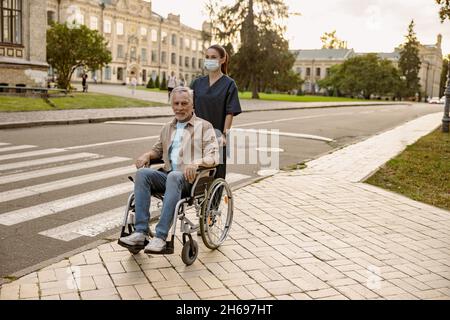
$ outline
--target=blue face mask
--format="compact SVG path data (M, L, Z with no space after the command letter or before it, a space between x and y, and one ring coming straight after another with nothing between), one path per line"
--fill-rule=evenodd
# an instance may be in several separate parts
M216 71L218 70L220 66L219 61L218 59L205 59L204 62L204 68L208 71Z

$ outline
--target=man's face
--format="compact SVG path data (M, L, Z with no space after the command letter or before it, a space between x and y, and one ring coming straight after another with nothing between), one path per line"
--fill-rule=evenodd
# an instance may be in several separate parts
M193 112L193 105L190 101L189 98L189 94L186 92L175 92L173 93L172 102L172 107L175 117L177 121L184 122L189 120Z

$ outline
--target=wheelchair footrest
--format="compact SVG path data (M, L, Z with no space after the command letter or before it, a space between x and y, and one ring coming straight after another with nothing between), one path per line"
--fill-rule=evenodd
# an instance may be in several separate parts
M135 250L141 250L145 248L145 247L148 243L148 241L146 240L143 245L129 245L123 242L119 239L117 243L121 246L128 249Z

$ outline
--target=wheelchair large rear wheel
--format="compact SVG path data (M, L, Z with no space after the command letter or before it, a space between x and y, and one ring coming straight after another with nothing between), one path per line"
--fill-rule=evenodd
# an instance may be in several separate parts
M233 201L231 189L226 181L222 177L214 180L209 188L205 199L203 203L200 215L200 230L203 242L208 249L217 249L226 239L230 230L233 217Z

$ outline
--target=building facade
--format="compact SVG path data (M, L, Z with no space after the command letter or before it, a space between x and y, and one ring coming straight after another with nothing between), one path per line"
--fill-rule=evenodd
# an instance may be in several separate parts
M317 80L322 79L327 75L329 69L332 65L341 64L347 59L357 55L361 55L365 53L357 53L352 49L319 49L315 50L295 50L291 51L297 56L293 68L305 81L302 89L306 92L313 93L324 92L317 84ZM419 45L419 55L421 62L421 66L419 74L421 90L424 97L435 97L439 95L440 77L442 70L443 57L441 47L442 37L439 33L436 43L432 45ZM377 53L381 58L390 60L397 68L400 55L400 48L396 48L393 52L384 53L384 52Z
M9 0L0 2L0 85L5 86L11 86L44 87L46 83L48 66L46 62L46 28L42 21L45 21L46 13L45 6L42 6L42 0Z
M328 74L330 68L334 65L341 64L347 59L355 55L354 49L312 49L308 50L294 50L292 51L296 57L296 60L293 67L294 71L296 72L305 80L302 86L302 91L310 93L318 93L323 91L316 82L319 80L325 78Z
M108 42L108 48L112 54L112 62L102 69L91 73L91 80L95 75L97 82L119 84L128 83L133 76L137 78L139 84L146 84L151 77L155 80L158 75L161 80L174 72L178 79L183 78L188 85L197 75L202 73L204 50L209 46L208 42L203 40L203 32L210 33L210 27L207 23L203 23L203 30L196 30L181 23L179 15L170 14L165 18L152 11L152 3L141 0L47 0L47 20L49 24L53 21L59 21L60 23L76 21L102 33ZM84 69L79 69L74 73L73 80L80 80Z

